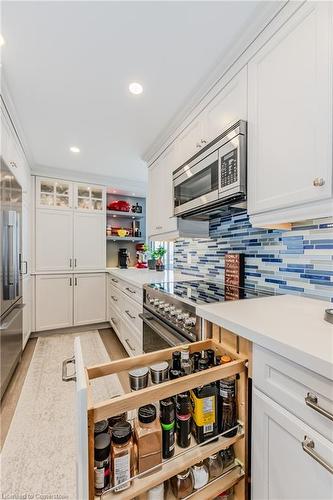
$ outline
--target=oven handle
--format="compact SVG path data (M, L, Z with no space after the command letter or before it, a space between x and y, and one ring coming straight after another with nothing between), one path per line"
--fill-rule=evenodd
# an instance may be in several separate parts
M169 328L161 324L159 320L153 317L152 314L148 314L140 313L139 316L147 326L151 328L162 338L172 347L182 344L188 344L190 341L184 337L175 332L171 332Z

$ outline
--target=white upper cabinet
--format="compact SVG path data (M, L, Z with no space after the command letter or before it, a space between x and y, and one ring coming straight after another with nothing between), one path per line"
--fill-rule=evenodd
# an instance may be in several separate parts
M38 177L36 183L36 204L37 208L47 208L64 210L73 208L73 186L71 182L57 179L42 178Z
M184 163L191 157L201 150L200 149L206 145L206 141L204 138L204 121L202 115L199 115L195 120L190 123L177 139L177 162L173 169L174 171L178 167Z
M65 271L73 269L73 220L72 213L67 210L58 210L40 209L36 211L35 244L35 259L37 272L52 271Z
M244 67L210 102L204 112L204 127L202 132L203 138L201 139L207 143L213 140L229 127L241 119L247 120L247 67Z
M105 207L106 193L105 188L101 186L96 186L88 184L83 184L76 183L74 186L74 208L79 211L88 212L94 212L96 213L105 211Z
M78 212L74 214L74 258L73 262L75 270L100 270L105 268L106 262L106 247L105 230L106 224L105 217L103 217L99 214Z
M148 175L148 195L147 204L149 217L148 222L148 232L149 236L153 236L157 234L165 233L169 233L177 230L177 220L173 215L172 173L177 167L176 162L176 151L174 143L167 150L155 163L149 170Z
M333 64L332 43L332 2L306 2L274 35L257 53L248 65L248 210L251 215L285 208L329 199L332 195L332 73ZM307 212L299 213L299 216L312 218L315 214L310 204Z

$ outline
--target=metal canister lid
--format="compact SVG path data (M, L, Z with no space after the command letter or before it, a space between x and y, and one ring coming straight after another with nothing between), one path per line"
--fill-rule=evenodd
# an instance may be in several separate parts
M151 378L152 382L155 383L161 383L167 380L168 380L169 372L169 364L165 361L150 366Z
M128 374L132 377L140 378L141 377L145 377L148 373L148 368L146 367L142 367L140 368L134 369L128 372Z

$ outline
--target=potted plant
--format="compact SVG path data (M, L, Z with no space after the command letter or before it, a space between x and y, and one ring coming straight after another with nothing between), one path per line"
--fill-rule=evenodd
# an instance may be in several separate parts
M167 252L165 248L162 246L158 247L160 248L155 249L152 253L152 258L156 260L156 270L159 271L163 271L165 270L164 259L163 261L164 256Z

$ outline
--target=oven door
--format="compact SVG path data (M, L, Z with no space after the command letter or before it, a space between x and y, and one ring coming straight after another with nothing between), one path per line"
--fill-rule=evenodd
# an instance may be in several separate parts
M143 352L148 353L172 347L182 344L188 344L190 340L181 335L151 313L145 312L139 315L143 321Z
M218 200L218 151L214 151L199 162L197 158L193 163L190 163L174 173L173 177L174 197L174 214L177 216L187 212L211 203Z

